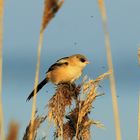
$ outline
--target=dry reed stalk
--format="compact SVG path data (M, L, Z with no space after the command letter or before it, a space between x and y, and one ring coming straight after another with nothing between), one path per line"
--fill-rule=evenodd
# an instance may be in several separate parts
M33 100L32 109L31 122L31 126L30 127L31 131L29 139L30 140L34 139L33 138L33 134L32 134L34 123L33 125L34 121L34 118L36 110L36 98L37 88L36 88L38 84L39 75L40 61L41 51L43 40L43 32L41 32L40 35L38 49L37 59L36 72L35 79L34 90L35 88L34 93Z
M73 128L69 122L68 121L65 125L64 123L63 130L64 128L63 135L63 140L72 140L75 135L75 132ZM59 135L62 135L58 133L62 133L58 131L60 130L58 129L54 136L55 138L55 139L59 137Z
M87 122L91 121L88 116L88 115L90 112L91 111L87 111L82 117L79 115L79 110L80 110L81 106L78 106L76 114L76 118L77 118L75 122L75 131L76 129L75 134L75 138L79 140L84 140L85 137L87 139L85 140L90 140L90 130L91 124ZM85 101L80 101L80 103L83 107L84 102ZM81 122L79 122L79 116L81 117ZM72 118L71 119L72 121Z
M98 95L99 97L99 94L97 94L97 89L100 81L104 79L106 77L110 75L110 72L106 72L108 73L105 73L101 75L94 80L89 80L89 81L84 83L83 86L83 92L87 94L87 96L85 100L81 102L80 102L79 106L78 119L76 129L76 137L78 140L79 130L79 126L82 122L84 116L85 117L87 113L91 111L89 110L91 110L93 101L95 100ZM88 89L89 89L87 93L86 90Z
M100 122L91 120L87 118L87 120L83 122L83 125L79 135L79 140L81 138L83 140L91 140L90 131L90 129L91 125L96 125L96 127L103 128L104 128L104 125L101 123Z
M77 124L78 126L81 122L84 116L90 111L92 107L92 103L95 99L97 95L96 91L96 87L93 86L87 96L86 100L80 103L80 105L79 110L80 108L78 115L78 120Z
M138 140L140 140L140 94L139 96L138 109Z
M31 128L30 138L28 139L32 140L33 135L32 134L33 125L34 121L33 122L34 118L36 109L36 98L37 88L36 88L38 84L39 75L40 61L41 52L43 40L43 33L50 20L54 17L55 14L59 9L62 5L64 1L63 0L58 3L58 1L54 0L45 0L44 7L44 12L42 20L42 22L40 30L39 40L38 49L37 60L36 71L35 78L34 89L35 87L34 94L32 108L31 123L31 125L30 130Z
M63 133L63 139L66 140L70 139L71 140L75 137L76 133L76 126L78 118L78 115L79 109L77 106L74 110L73 108L73 111L70 112L69 115L68 115L65 117L69 120L63 125L64 130ZM87 135L87 137L89 133L88 129L89 131L89 127L84 127L86 126L85 124L88 120L89 122L89 119L87 115L87 113L83 118L82 122L80 126L80 131L78 132L80 132L78 136L78 138L79 140L81 139L83 135ZM55 132L55 138L59 138L61 134L61 133L60 129L56 129L58 130Z
M18 140L18 139L19 125L15 122L11 122L9 126L8 134L6 140Z
M71 105L72 103L72 99L75 98L73 99L77 98L78 94L79 94L79 90L76 86L75 84L65 83L61 84L60 83L57 87L55 95L50 99L48 106L48 119L51 121L53 121L57 129L59 129L61 133L60 133L59 137L63 137L63 120L65 115L66 107Z
M47 116L47 115L43 117L38 116L34 118L36 119L32 120L35 122L33 122L32 135L32 140L35 140L37 135L37 131L41 124L46 120ZM23 137L23 140L29 140L30 138L31 129L30 128L31 126L31 122L30 122L26 129L25 133Z
M60 138L61 135L63 139L66 140L70 139L71 140L76 136L76 139L81 140L83 139L90 140L90 128L93 124L99 126L97 127L102 126L100 123L89 119L88 115L90 112L92 108L92 104L96 97L103 95L101 94L97 94L97 88L99 84L99 82L109 75L111 73L109 72L108 72L101 75L97 78L94 80L85 81L88 79L83 80L82 84L79 86L71 86L75 89L73 90L70 89L72 88L68 88L64 87L67 85L68 87L68 84L63 84L58 87L59 90L58 89L57 93L59 97L60 95L58 94L62 94L61 96L64 96L63 98L61 97L61 102L60 101L60 100L56 102L56 95L52 98L50 103L49 104L51 108L51 112L49 114L51 119L52 117L54 121L56 122L54 123L60 123L58 122L62 121L63 127L63 136L60 127L57 127L57 129L54 136L56 137L54 138ZM69 114L65 116L68 120L64 125L63 123L63 119L65 112L65 110L66 106L71 105L72 98L74 98L74 99L76 106ZM77 99L79 98L78 95L80 95L80 89L84 89L82 93L87 95L85 100ZM61 105L58 109L57 107L57 102L61 103ZM61 116L61 120L58 119L59 116ZM65 97L66 96L67 96L66 100ZM70 101L69 102L69 103L66 102ZM58 92L59 91L60 91L60 93Z
M64 129L63 134L63 139L65 140L69 140L67 139L72 140L76 135L76 130L78 118L79 110L79 106L75 106L77 107L73 109L66 117L67 120L68 118L68 120L63 126ZM82 117L82 120L80 124L79 125L79 130L77 138L79 140L89 140L91 139L90 134L90 129L91 125L96 125L96 126L101 128L102 127L104 126L99 122L95 122L97 121L90 120L88 116L89 112L88 111L85 115L85 116ZM57 137L58 139L61 134L60 129L56 129L58 130L56 131L54 137L55 135L55 140ZM83 101L80 102L83 103Z
M138 50L138 60L140 66L140 47Z
M93 79L88 81L89 82L84 82L83 86L82 84L83 92L83 93L87 93L86 92L91 86L92 85L98 86L98 83L107 77L111 74L111 70L109 70L109 71L99 76L94 80Z
M106 11L105 7L104 0L98 0L99 10L100 8L101 15L103 22L103 27L105 34L105 42L106 50L108 65L109 69L113 70L112 71L112 74L110 76L110 84L112 95L112 101L114 114L114 118L116 131L116 138L117 140L121 140L121 132L120 125L119 114L118 105L116 93L116 88L115 79L113 67L112 58L110 44L109 34L107 24L107 18Z
M57 85L55 94L50 100L48 106L48 120L53 121L56 127L55 138L60 138L65 140L69 139L72 140L76 135L78 140L80 140L85 139L90 140L90 128L93 124L97 126L97 127L101 127L103 125L100 123L89 119L88 115L90 112L92 108L92 103L95 99L97 97L102 95L104 94L97 94L97 88L99 84L99 82L109 75L111 73L109 72L108 72L101 75L97 78L94 80L84 81L82 84L77 86L74 84L69 83L65 83ZM33 140L35 140L36 136L37 130L40 124L40 122L38 126L38 117L36 121L36 118L33 124L35 125L33 128ZM26 129L26 132L24 136L23 140L28 140L31 132L30 128L31 126L31 121L30 123ZM66 114L66 107L71 106L72 104L72 100L74 99L76 107L67 115ZM79 98L80 92L82 88L85 89L83 94L86 94L86 99L84 100L80 100ZM64 124L64 118L65 116L68 121ZM87 93L87 89L88 87L89 91ZM78 125L78 130L77 128Z
M2 61L3 63L2 57L2 53L3 39L3 2L5 1L1 0L0 1L0 138L3 140L5 140L4 125L3 111L2 102Z

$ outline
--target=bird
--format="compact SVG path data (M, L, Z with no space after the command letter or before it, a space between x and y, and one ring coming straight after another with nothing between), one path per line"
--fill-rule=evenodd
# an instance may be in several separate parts
M52 82L55 86L56 85L64 83L72 83L79 78L82 74L83 70L89 62L87 58L84 55L80 54L76 54L66 57L64 57L58 60L52 65L50 67L46 73L46 77L40 82L36 88L37 92L36 95L48 82ZM35 88L30 94L27 99L26 101L29 101L34 95Z

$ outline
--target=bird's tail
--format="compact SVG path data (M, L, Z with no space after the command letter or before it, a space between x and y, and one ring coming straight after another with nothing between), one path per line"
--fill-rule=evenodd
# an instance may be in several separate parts
M36 95L40 89L47 83L48 83L49 79L47 78L46 78L40 82L37 87L37 90ZM26 101L29 101L34 95L35 88L30 94L27 99Z

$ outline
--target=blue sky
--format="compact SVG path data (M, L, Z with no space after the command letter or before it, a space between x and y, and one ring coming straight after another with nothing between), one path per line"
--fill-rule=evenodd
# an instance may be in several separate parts
M33 87L35 73L37 54L37 47L39 36L39 32L43 9L43 1L23 0L25 1L11 0L5 0L4 25L4 36L3 59L3 101L5 121L5 130L10 120L17 120L20 124L20 138L23 134L26 126L31 115L31 102L26 103L26 99ZM45 33L41 57L40 80L44 78L47 68L59 58L77 53L81 53L87 56L91 63L87 67L83 74L87 74L90 78L94 78L108 70L106 58L106 52L104 44L104 35L102 27L102 23L100 13L98 8L97 1L66 0L63 6L49 25L45 32ZM137 57L138 44L140 44L140 15L139 17L140 10L139 6L140 2L139 0L130 1L124 0L113 1L105 0L107 11L112 53L116 79L119 108L122 134L122 139L127 140L137 139L137 128L138 94L140 85L140 81L139 79L140 75ZM114 125L111 96L109 84L109 80L105 80L102 84L102 90L107 94L103 97L101 97L94 103L95 109L91 115L91 117L101 121L105 125L106 129L104 130L97 128L93 128L93 138L100 140L104 139L115 140L115 134ZM37 105L39 109L43 111L44 106L53 94L53 85L50 84L44 88L37 97ZM46 91L50 92L47 95Z

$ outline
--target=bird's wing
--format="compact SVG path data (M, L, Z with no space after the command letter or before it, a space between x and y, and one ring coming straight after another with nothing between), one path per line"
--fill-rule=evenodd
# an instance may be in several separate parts
M69 57L64 57L56 61L56 63L62 63L66 62Z
M57 60L55 64L51 65L47 72L45 73L47 73L53 70L58 68L59 67L63 65L68 65L68 61L67 63L66 59L62 59L64 58ZM66 58L66 57L65 56L65 58Z

